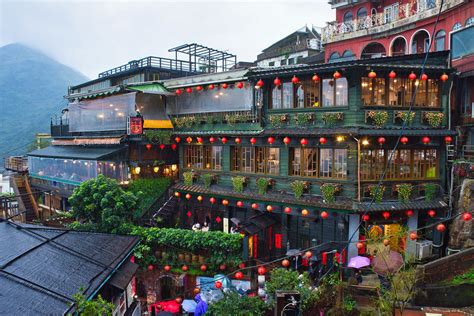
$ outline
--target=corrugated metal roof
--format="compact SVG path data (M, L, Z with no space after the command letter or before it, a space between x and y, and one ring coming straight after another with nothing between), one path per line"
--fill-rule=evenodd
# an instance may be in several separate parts
M402 202L398 201L383 202L379 204L375 203L372 204L369 211L381 212L382 211L401 211L410 209L415 210L420 210L439 209L446 208L448 205L444 201L440 199L435 199L437 200L427 201L423 200L417 201ZM360 212L364 212L368 209L370 202L364 202L359 204L358 208Z
M125 149L125 146L101 147L75 146L50 146L45 148L33 151L27 155L30 156L40 157L57 158L65 158L78 159L95 160L107 157L117 153Z
M241 69L237 70L199 75L185 77L174 79L167 80L163 81L164 86L169 89L173 89L188 86L202 85L206 84L224 82L229 82L242 80L246 80L247 78L248 69Z
M162 95L169 96L175 95L175 93L169 92L162 84L154 82L148 82L150 83L129 84L125 85L128 90L139 91L146 93Z

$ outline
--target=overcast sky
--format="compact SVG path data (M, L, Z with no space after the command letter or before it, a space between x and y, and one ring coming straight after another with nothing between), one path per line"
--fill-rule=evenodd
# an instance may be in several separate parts
M314 0L300 1L296 0L276 1L267 0L173 1L156 0L140 1L87 1L83 0L43 1L0 0L0 46L16 42L21 42L41 50L61 62L78 70L90 78L95 78L99 72L118 66L134 59L150 56L174 57L167 49L186 43L197 43L236 54L240 61L253 61L261 50L294 31L305 25L324 26L326 21L334 20L335 13L326 1Z

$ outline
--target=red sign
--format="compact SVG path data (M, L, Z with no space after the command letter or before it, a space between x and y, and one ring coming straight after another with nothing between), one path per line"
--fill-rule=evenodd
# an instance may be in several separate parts
M143 132L143 121L142 117L129 117L129 121L127 134L130 135L141 135Z

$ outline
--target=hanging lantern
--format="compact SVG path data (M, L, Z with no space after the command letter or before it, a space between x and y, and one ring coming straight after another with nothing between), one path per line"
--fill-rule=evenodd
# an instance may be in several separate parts
M137 174L140 174L141 170L141 167L139 166L137 166L134 168L135 174L139 175Z
M436 226L436 230L439 232L444 232L446 230L446 226L443 224L441 223Z
M299 82L299 78L294 75L292 79L291 80L292 83L294 84L298 84Z
M177 297L175 300L177 304L181 304L182 302L183 301L181 297Z
M300 141L300 143L302 146L306 146L308 143L308 141L304 138L303 137Z
M203 90L202 86L197 86L196 89L198 91L202 91Z
M199 144L201 144L203 142L203 138L201 137L197 137L196 139Z
M200 266L200 270L204 272L207 270L207 266L204 264Z
M363 249L364 247L364 246L363 242L357 242L356 244L356 248L359 249Z
M268 212L272 212L273 210L273 209L272 205L268 205L266 208L266 209Z
M472 219L472 214L468 212L464 212L466 213L463 213L462 217L464 221L468 222L469 221Z
M396 78L396 73L392 70L389 74L389 78L392 79Z
M165 265L164 268L165 271L168 272L171 270L171 266L167 265Z
M180 143L181 139L180 137L175 137L175 141L176 143Z
M238 137L236 138L235 139L235 143L240 144L241 143L241 139Z
M426 136L422 138L422 142L423 144L427 144L430 143L430 138Z
M335 71L333 75L333 76L335 79L339 79L341 76L341 74L337 71Z
M414 215L414 211L412 210L408 210L404 213L408 216L406 217L412 217Z
M227 89L228 88L228 84L226 83L224 83L220 86L224 89Z
M225 271L227 267L226 266L225 264L221 264L219 267L219 268L221 271Z
M416 232L412 232L409 234L409 238L412 240L416 240L418 237Z
M367 222L369 219L370 218L369 215L365 214L362 216L362 220L365 222Z
M446 73L444 73L440 76L440 80L444 82L448 80L449 77L448 76Z
M420 78L423 82L424 81L428 80L428 76L426 74L422 74Z
M255 145L256 141L257 142L256 138L252 137L250 140L250 143L253 145Z
M158 173L159 172L159 168L160 167L157 166L153 167L153 169L154 173Z
M165 144L160 144L159 146L161 150L164 150L166 146Z
M307 209L303 209L301 212L302 215L305 216L309 215L309 211Z
M286 145L288 145L290 143L291 139L288 137L284 137L283 139L283 143Z
M192 93L192 89L193 88L189 87L187 89L186 87L186 91L188 94Z
M264 275L266 272L266 270L264 266L259 266L261 267L258 267L257 271L259 275Z
M426 213L431 217L432 217L432 218L436 216L436 211L434 210L430 210Z
M390 244L390 240L388 239L384 239L383 242L384 246L388 246Z
M289 207L285 207L284 209L284 213L289 214L291 213L291 208Z
M318 75L316 74L315 73L312 77L312 81L316 83L318 83L320 79Z
M221 140L222 143L225 144L227 143L227 138L226 137L222 137Z
M149 270L147 271L151 271L155 268L154 267L151 263L150 265L148 265L147 269Z
M390 213L386 211L387 212L383 212L382 215L386 220L389 218L390 218Z
M172 150L176 150L177 149L177 145L175 144L171 144L171 148Z
M218 289L222 288L222 282L218 281L215 282L215 287Z
M181 268L181 270L185 272L188 271L188 266L187 265L183 265Z
M180 196L180 192L177 191L174 193L175 197L179 198Z
M384 137L379 137L377 138L377 142L380 146L381 145L385 144L386 140L386 138Z
M323 145L327 143L327 139L324 137L320 137L319 141L321 145L322 144Z
M238 207L242 208L244 204L242 201L237 201L236 203L237 207Z
M237 83L236 87L237 85L237 88L241 89L245 86L244 85L242 82L238 82L240 83Z
M329 215L326 211L322 211L320 215L322 217L320 218L326 219L330 216Z
M209 90L213 90L215 88L214 84L210 84L208 87Z
M240 268L238 269L244 269L245 267L245 263L243 262L241 262L238 267Z
M148 143L148 144L145 145L146 149L149 150L152 148L152 145Z
M257 203L254 203L251 205L252 209L258 209L258 207L259 207Z
M200 293L200 289L198 288L194 288L193 292L195 296L196 295Z
M400 138L400 142L403 144L407 144L409 140L406 136L404 136Z
M305 253L305 257L310 258L313 256L312 252L310 251L306 251Z
M223 199L222 201L222 205L227 206L229 203L230 202L226 199Z
M446 144L450 144L453 140L454 139L450 136L446 136L444 139L444 140Z
M210 143L214 143L215 142L215 138L211 136L209 139L209 141Z
M260 88L264 86L264 83L261 79L257 81L256 85L259 89Z
M270 137L267 138L267 140L268 144L272 145L275 141L275 138L270 136Z
M239 271L240 272L236 272L235 274L235 278L239 280L241 280L243 277L243 273Z
M185 196L186 199L189 200L190 200L192 196L190 195L192 194L187 193Z
M372 79L375 78L376 78L377 75L376 74L373 70L368 73L368 77Z
M281 80L277 77L276 77L273 82L275 86L280 86L281 84Z
M186 140L187 143L191 143L192 142L192 138L191 137L187 137Z
M290 263L291 262L287 259L284 259L282 262L282 266L285 267L289 267Z
M181 89L176 89L175 92L177 96L181 95L182 92Z
M411 72L408 77L410 80L415 80L417 78L416 74L415 74L412 72Z
M203 198L200 194L198 197L197 195L197 200L200 202L202 202Z
M214 197L210 197L210 199L209 200L211 204L215 204L216 202L216 198Z

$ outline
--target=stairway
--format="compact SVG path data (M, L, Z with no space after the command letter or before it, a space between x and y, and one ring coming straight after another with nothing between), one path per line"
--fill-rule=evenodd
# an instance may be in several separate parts
M175 211L176 206L178 202L177 197L176 199L173 195L169 197L169 199L153 214L152 218L156 218L158 217L162 219L164 223L165 222L169 221L171 218L176 212Z
M23 222L31 222L35 219L39 219L38 208L36 202L29 185L27 175L15 175L10 178L11 185L14 191L19 206L19 210L22 215L21 217Z

